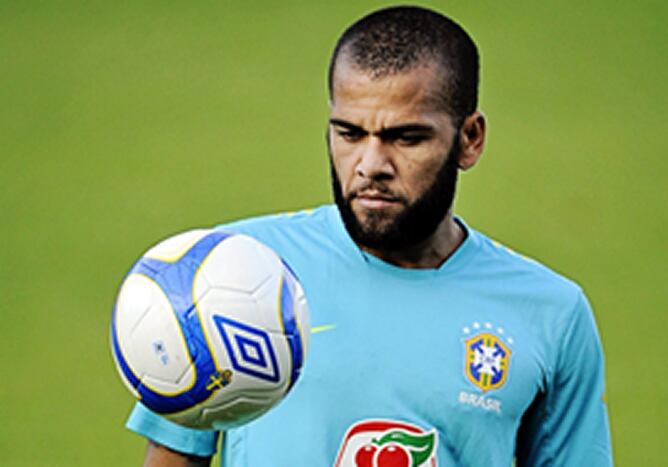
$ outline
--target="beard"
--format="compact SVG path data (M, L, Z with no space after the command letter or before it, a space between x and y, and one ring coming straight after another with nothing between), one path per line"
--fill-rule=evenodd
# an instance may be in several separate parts
M404 197L398 200L404 204L404 209L396 215L385 213L380 210L369 212L364 221L360 220L354 212L351 204L357 193L371 188L382 193L391 194L382 181L371 180L354 192L344 196L339 178L333 165L330 151L330 161L331 179L334 198L347 231L355 243L360 246L382 251L395 251L416 245L424 241L434 233L451 208L454 200L458 175L459 138L456 138L451 147L444 162L437 172L434 182L411 204Z

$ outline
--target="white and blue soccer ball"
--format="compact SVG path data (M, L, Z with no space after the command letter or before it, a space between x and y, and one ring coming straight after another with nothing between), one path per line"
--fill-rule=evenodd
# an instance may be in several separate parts
M283 398L298 378L307 353L310 332L308 308L302 288L287 264L270 248L248 236L215 230L192 230L167 239L150 249L136 262L122 283L114 309L111 327L111 345L117 368L126 386L146 407L181 425L204 429L225 429L243 424L263 414Z

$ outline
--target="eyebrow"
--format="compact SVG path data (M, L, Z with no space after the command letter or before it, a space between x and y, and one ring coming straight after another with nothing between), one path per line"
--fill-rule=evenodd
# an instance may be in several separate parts
M367 133L362 127L358 126L344 120L342 120L333 118L329 120L329 121L331 125L339 126L349 130L353 130L354 131Z
M433 134L435 131L431 125L416 123L408 123L386 128L384 128L373 134L382 138L390 138L395 137L403 133L416 133ZM369 132L359 126L344 120L333 118L329 120L331 125L339 126L352 131L368 134Z

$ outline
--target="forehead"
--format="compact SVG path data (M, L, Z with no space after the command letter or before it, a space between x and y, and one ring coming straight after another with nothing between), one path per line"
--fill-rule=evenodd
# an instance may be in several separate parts
M443 78L436 65L429 64L419 65L407 71L375 76L372 71L362 70L346 60L340 60L335 70L332 83L331 108L333 113L360 111L372 109L390 111L396 114L406 114L407 117L419 114L445 114L441 93Z

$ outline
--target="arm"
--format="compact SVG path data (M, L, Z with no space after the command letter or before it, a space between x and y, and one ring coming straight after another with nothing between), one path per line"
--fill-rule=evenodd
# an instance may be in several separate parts
M604 400L604 371L602 350L592 311L585 297L581 295L560 332L553 374L544 392L540 393L522 419L519 431L516 452L518 467L551 465L560 466L585 465L589 467L607 467L612 465L612 457L606 406Z
M210 467L211 457L201 457L180 453L163 446L152 441L149 441L144 462L144 467Z
M181 467L210 466L211 457L216 451L219 436L218 432L188 428L178 425L144 407L141 403L137 403L134 408L126 424L128 428L149 440L144 463L145 467Z

